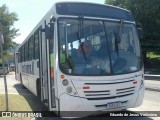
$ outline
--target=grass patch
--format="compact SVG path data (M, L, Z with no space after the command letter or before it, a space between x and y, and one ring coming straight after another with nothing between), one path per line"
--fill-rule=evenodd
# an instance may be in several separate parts
M9 105L8 111L38 111L39 107L38 107L39 105L37 101L38 101L36 96L30 95L19 95L9 94L8 97L8 107ZM4 94L0 94L0 111L5 111L5 96ZM5 118L0 117L0 120L29 120L32 118Z
M24 96L20 95L16 95L10 94L8 97L9 112L10 111L34 111L38 110L38 106L36 102L38 102L33 100L34 99L30 99L31 97L30 95L26 95ZM4 94L0 94L0 111L4 111L5 109L5 96Z
M147 54L147 58L151 58L149 59L156 58L160 58L160 55L158 55L152 52L148 52Z

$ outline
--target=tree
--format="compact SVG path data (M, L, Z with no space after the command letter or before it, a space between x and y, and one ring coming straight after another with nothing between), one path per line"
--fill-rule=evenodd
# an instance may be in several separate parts
M152 52L159 54L160 52L160 11L160 4L159 0L106 0L105 3L110 4L116 6L117 6L130 10L134 17L136 21L140 22L142 25L142 26L144 33L144 38L145 39L141 40L142 49L143 51Z
M17 21L18 21L17 14L13 12L9 12L8 7L6 5L2 5L0 8L0 31L2 31L4 38L4 51L5 51L11 47L12 47L14 43L11 41L20 34L16 33L19 31L18 29L14 28L14 22Z

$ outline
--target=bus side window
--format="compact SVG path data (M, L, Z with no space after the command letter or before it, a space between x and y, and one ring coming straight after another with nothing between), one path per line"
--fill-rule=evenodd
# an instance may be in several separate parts
M21 61L21 55L20 57L21 53L20 51L21 49L19 47L18 54L18 63L22 62Z
M21 57L22 62L24 62L24 44L21 48L22 53L21 54L22 59Z
M25 44L25 53L24 51L25 55L25 61L28 61L28 40Z
M35 33L34 38L34 59L39 59L39 30Z
M29 47L29 55L28 60L32 60L33 59L34 51L34 45L33 47L34 43L34 40L32 35L29 39L29 43L28 41Z

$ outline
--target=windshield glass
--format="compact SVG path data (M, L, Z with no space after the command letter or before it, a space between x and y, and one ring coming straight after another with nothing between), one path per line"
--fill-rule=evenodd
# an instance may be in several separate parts
M138 40L137 32L134 24L130 24L123 22L113 22L97 20L93 20L83 19L82 20L76 19L72 19L62 18L58 20L59 38L59 63L60 69L63 73L67 74L80 75L101 75L120 74L124 74L140 70L141 68L141 59L140 48Z

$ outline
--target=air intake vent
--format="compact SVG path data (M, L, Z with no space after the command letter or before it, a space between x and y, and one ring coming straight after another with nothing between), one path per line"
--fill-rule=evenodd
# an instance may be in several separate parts
M89 90L85 90L83 91L84 93L85 98L89 100L98 100L113 99L123 97L129 96L134 94L136 88L135 85L131 84L136 80L126 80L128 81L123 81L108 83L100 81L102 82L90 82L90 83L88 82L83 84L90 86L90 89Z

